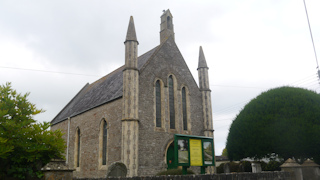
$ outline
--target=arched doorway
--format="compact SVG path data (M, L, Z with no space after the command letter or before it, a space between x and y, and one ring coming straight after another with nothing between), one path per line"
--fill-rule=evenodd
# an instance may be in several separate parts
M167 151L167 165L168 165L167 169L176 169L177 167L175 164L175 159L174 146L174 142L171 142L171 143L168 148Z

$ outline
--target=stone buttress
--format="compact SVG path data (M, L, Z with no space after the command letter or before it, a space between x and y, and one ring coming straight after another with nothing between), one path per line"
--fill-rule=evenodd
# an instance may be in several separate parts
M211 96L211 92L209 84L208 69L207 65L202 48L200 45L199 60L198 70L199 80L199 84L200 90L202 94L203 113L204 121L204 135L207 137L213 137L212 115Z
M138 42L137 40L133 18L131 15L126 38L125 43L125 68L123 71L123 100L122 123L122 146L121 159L123 163L127 166L128 172L127 176L129 177L138 176L138 145L139 123L138 110L139 104L138 100L139 90L139 72L137 68L137 64L138 58L137 59L138 47Z
M198 70L199 82L199 86L202 96L202 100L204 124L204 135L207 137L212 137L213 139L213 133L212 114L211 96L211 92L209 83L208 68L204 54L201 46L200 45L199 58Z

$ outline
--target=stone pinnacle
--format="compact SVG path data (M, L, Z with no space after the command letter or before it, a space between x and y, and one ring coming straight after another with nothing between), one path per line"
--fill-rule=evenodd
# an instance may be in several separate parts
M199 57L199 61L198 68L208 68L207 65L206 61L202 48L202 46L200 46Z
M135 28L133 17L131 15L128 28L125 42L128 41L135 41L139 42L137 40Z

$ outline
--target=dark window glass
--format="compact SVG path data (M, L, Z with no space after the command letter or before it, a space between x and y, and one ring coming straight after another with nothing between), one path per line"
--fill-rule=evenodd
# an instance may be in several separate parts
M182 102L183 118L183 129L186 130L187 130L187 114L186 99L186 91L184 86L182 89Z
M156 81L156 88L155 86L156 90L156 127L161 127L161 92L160 81L158 81L160 80Z
M102 154L103 162L102 160L102 165L106 165L107 155L107 124L104 120L103 122L104 123L103 126L103 145Z
M169 76L168 82L169 86L169 101L170 117L170 129L175 129L175 116L174 101L174 89L173 80L172 76Z
M78 142L77 142L78 144L77 147L78 145L77 150L77 167L81 166L80 165L80 130L79 128L77 134L78 138Z

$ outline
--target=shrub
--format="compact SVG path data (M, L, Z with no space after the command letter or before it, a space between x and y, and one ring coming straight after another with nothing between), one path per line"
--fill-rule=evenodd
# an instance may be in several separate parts
M262 171L268 171L266 170L267 168L267 163L263 161L260 161Z
M277 161L269 161L266 167L265 171L281 171L280 164L281 166L281 163Z
M243 172L252 172L252 169L251 162L247 161L241 161L240 164L243 168ZM240 171L240 168L239 169Z
M169 169L165 171L162 171L156 174L157 175L182 175L182 169ZM190 169L188 169L187 172L187 174L196 174Z
M224 173L224 164L226 163L223 163L219 165L216 169L217 169L217 173L219 174Z
M229 163L230 167L230 172L238 172L239 170L239 163L233 162L231 162Z

